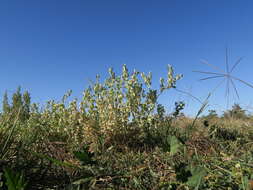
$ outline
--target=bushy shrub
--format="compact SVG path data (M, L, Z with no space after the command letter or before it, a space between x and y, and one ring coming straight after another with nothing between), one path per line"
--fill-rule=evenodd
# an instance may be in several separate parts
M104 82L100 82L100 77L97 75L96 82L84 91L84 95L81 104L81 112L87 119L85 122L85 138L87 139L87 143L96 143L98 142L109 143L110 139L121 134L123 139L124 136L129 137L129 131L132 136L134 133L139 134L143 134L143 132L147 131L151 128L157 127L155 123L155 112L158 105L157 101L160 94L169 89L176 87L176 83L183 75L178 75L174 76L173 68L168 65L167 81L161 78L160 83L160 90L152 89L152 73L147 74L134 71L130 74L126 66L124 65L122 70L122 74L117 76L113 70L109 68L109 77ZM96 148L101 150L101 147L96 147ZM161 114L161 111L157 113Z

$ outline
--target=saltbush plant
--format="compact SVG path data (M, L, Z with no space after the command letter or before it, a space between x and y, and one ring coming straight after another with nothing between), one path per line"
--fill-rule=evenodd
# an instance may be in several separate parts
M158 90L152 88L152 73L147 74L136 71L130 74L125 64L123 65L122 74L117 76L113 70L109 68L109 76L104 82L100 82L100 78L97 74L96 82L84 91L84 95L81 104L81 112L87 119L85 122L86 125L85 130L85 138L87 139L87 143L92 143L98 145L110 144L112 139L117 136L121 137L121 142L124 138L126 139L133 135L145 135L145 131L149 131L152 128L158 127L154 124L155 116L154 118L155 112L158 107L158 97L166 90L176 87L176 83L183 75L178 75L174 76L173 68L169 65L167 75L167 79L165 82L164 78L160 78L160 89ZM103 149L101 146L99 147L92 146L94 151Z

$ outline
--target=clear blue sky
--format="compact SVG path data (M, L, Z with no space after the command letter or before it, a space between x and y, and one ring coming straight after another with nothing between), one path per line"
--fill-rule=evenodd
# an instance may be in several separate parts
M152 70L154 86L158 85L159 77L166 75L166 64L174 65L175 72L184 74L184 78L178 83L178 87L182 90L190 91L193 95L203 99L218 83L218 79L202 82L197 81L204 75L191 72L195 70L213 70L199 62L203 58L210 63L225 69L225 46L229 47L229 58L232 64L240 57L245 58L235 71L234 74L244 80L253 83L252 73L253 69L253 10L253 1L249 0L119 0L74 0L70 1L64 0L1 0L0 5L0 79L1 85L0 92L1 96L6 89L10 94L20 85L31 92L33 101L42 103L50 99L59 100L67 90L72 89L75 97L81 97L82 91L88 84L88 79L94 79L96 74L100 74L104 78L109 67L113 67L119 73L123 64L127 64L128 68L147 72ZM171 110L170 104L178 100L185 100L187 104L185 111L190 114L194 114L200 105L188 97L174 91L167 93L159 100ZM253 101L252 95L253 90L237 83L240 99L232 98L231 102L235 101L245 105L251 105ZM218 90L210 99L211 108L222 109L226 108L225 90L223 85L223 89Z

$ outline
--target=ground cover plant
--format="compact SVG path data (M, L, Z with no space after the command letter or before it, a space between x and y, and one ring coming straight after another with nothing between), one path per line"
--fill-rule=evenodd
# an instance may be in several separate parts
M249 115L237 104L220 116L216 114L215 110L211 110L207 116L200 116L208 102L204 102L195 118L186 117L182 112L184 106L184 102L175 102L174 113L166 113L165 108L157 102L160 95L167 90L175 89L177 81L181 79L183 75L175 75L172 67L168 66L167 78L161 78L159 89L152 89L152 73L147 74L136 71L129 72L125 64L119 76L110 68L108 78L102 81L98 75L95 81L85 90L81 101L76 100L68 101L71 91L64 95L61 101L49 101L43 108L31 103L30 94L19 89L12 95L5 94L3 100L3 109L0 119L0 189L6 190L61 189L148 189L152 190L161 189L182 190L195 189L248 190L253 189L253 116Z

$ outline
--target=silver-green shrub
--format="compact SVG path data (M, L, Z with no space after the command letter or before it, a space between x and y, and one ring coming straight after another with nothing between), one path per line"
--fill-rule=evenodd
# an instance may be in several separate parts
M172 88L176 88L176 82L183 77L179 75L174 76L173 68L169 65L167 72L167 81L163 78L160 79L160 89L158 90L152 88L152 74L141 73L135 70L130 74L125 64L123 66L121 75L116 75L112 68L109 69L109 77L102 83L98 74L96 78L96 81L87 88L84 92L81 104L81 112L87 119L85 128L85 136L88 142L92 142L96 139L100 138L104 141L107 141L112 135L127 132L131 126L133 129L133 125L129 125L130 123L134 123L135 130L141 130L146 126L151 126L158 103L158 97L166 90Z

